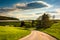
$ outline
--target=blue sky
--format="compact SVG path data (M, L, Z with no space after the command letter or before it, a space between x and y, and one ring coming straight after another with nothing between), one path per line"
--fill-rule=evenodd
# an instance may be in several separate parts
M59 11L60 11L60 0L0 0L0 9L5 8L5 9L2 10L0 10L0 13L1 15L11 16L11 17L15 17L20 19L35 19L38 18L39 16L42 15L44 12L48 12L49 14L51 14L51 15L56 15L56 18L58 18L59 19L60 17L59 16L60 16L60 14L59 14L60 12ZM12 11L9 10L6 11L6 9L10 8L9 9L12 9ZM36 6L36 4L38 5ZM26 7L27 4L27 7ZM40 4L39 3L40 2ZM27 3L25 4L25 3ZM33 11L33 10L35 10ZM36 3L37 2L37 3ZM28 5L29 4L29 5ZM32 5L33 5L33 6ZM40 6L41 5L41 6ZM14 9L14 10L13 10ZM6 11L6 12L5 11ZM1 12L2 12L2 13ZM38 15L37 15L38 14ZM30 17L30 18L29 17Z
M27 2L37 1L41 1L39 0L0 0L0 7L10 7L17 3L19 3L24 2L22 3ZM60 5L60 0L41 0L44 1L55 6L56 6L60 7L59 3Z

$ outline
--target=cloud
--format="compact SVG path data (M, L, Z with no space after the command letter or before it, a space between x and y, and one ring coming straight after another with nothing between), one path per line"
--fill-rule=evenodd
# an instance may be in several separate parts
M5 15L6 16L20 18L18 19L22 20L35 19L42 15L42 13L46 12L44 11L44 9L48 8L47 9L51 7L52 7L52 6L45 2L41 1L32 1L34 2L25 3L27 4L23 3L18 3L13 6L13 8L1 8L0 11L2 12L1 15L4 16ZM28 10L23 10L23 9L27 9ZM33 6L32 7L32 5L33 5ZM42 10L42 9L43 9L43 10Z
M2 13L12 11L17 10L14 8L10 8L6 7L8 8L0 8L0 13Z
M57 7L56 12L60 13L60 8L58 8Z
M29 14L30 11L23 10L25 11L19 10L17 8L17 10L6 12L8 13L4 14L6 13L2 14L2 16L7 15L5 16L17 18L21 20L30 20L34 19L34 20L38 18L38 17L42 15L42 14L31 13Z
M18 3L13 6L19 9L30 9L41 8L49 8L53 6L43 1L32 1L34 2L24 3Z
M30 3L32 3L40 4L41 7L43 5L45 7L51 7L53 6L43 1L34 1Z
M26 4L24 3L18 3L14 5L15 7L18 6L22 7L26 7Z
M0 13L12 11L19 9L21 10L24 9L30 10L29 9L35 10L44 8L42 9L47 8L53 7L51 5L45 2L41 1L32 1L34 2L24 3L20 3L14 4L12 8L7 7L3 8L0 8Z
M39 11L42 9L35 9L25 10L15 9L17 10L7 12L3 14L1 13L3 17L5 15L11 17L19 18L21 20L30 20L34 19L34 20L40 16L43 15L41 14L45 12L43 11ZM39 14L36 13L41 13ZM34 10L34 11L33 12L33 10Z

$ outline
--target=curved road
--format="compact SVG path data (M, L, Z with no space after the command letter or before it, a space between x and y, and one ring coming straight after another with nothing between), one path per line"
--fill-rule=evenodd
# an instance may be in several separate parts
M31 32L31 34L23 38L19 39L20 40L56 40L58 39L54 38L47 34L39 31L35 31L35 30Z

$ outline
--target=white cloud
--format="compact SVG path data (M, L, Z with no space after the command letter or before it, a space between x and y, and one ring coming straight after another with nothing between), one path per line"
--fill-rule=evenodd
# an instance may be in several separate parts
M18 9L17 10L11 11L10 12L7 12L7 14L4 14L5 15L11 17L19 18L21 20L23 19L23 20L28 20L28 19L35 19L42 15L42 14L36 15L35 13L37 13L35 12L35 13L34 12L31 12L31 10L28 11L28 10L24 10L23 12L22 10L18 10ZM29 14L30 11L30 14ZM3 14L2 14L3 15Z
M30 19L35 19L42 15L42 13L46 12L44 10L44 9L48 9L48 8L52 7L52 6L45 2L41 1L36 1L39 3L41 3L48 6L43 8L30 9L24 10L15 8L17 7L15 6L26 7L28 5L25 5L29 3L23 4L25 3L19 3L15 4L13 8L14 8L14 10L6 12L6 14L4 13L0 15L3 15L13 17L19 18L20 20L23 19L27 19L25 20ZM36 14L36 13L41 13L37 15ZM30 3L32 3L31 1ZM34 3L34 2L33 1L33 3ZM42 11L42 9L43 9L43 10Z
M29 2L32 3L37 2L38 3L42 3L42 4L47 6L49 8L54 6L52 5L51 5L43 1L32 1L34 2Z
M14 5L14 7L18 6L22 7L26 7L26 4L24 3L18 3Z
M55 10L57 11L56 12L60 13L60 8L59 8Z
M23 9L27 9L27 8L30 9L35 9L33 8L29 8L28 5L29 4L34 3L38 4L36 3L41 4L46 6L40 8L48 8L53 7L53 6L43 1L32 1L34 2L24 3L20 3L14 4L15 9L16 8L20 7L20 9L22 9L21 7L23 7ZM37 6L38 6L38 5L37 4ZM32 7L32 6L31 5L31 7Z

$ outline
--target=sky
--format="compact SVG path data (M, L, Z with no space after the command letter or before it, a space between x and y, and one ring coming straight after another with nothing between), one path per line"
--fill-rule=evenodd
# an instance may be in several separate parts
M60 0L0 0L0 14L1 16L5 16L17 18L20 20L36 20L37 18L45 13L52 15L51 16L55 15L55 19L60 19Z

